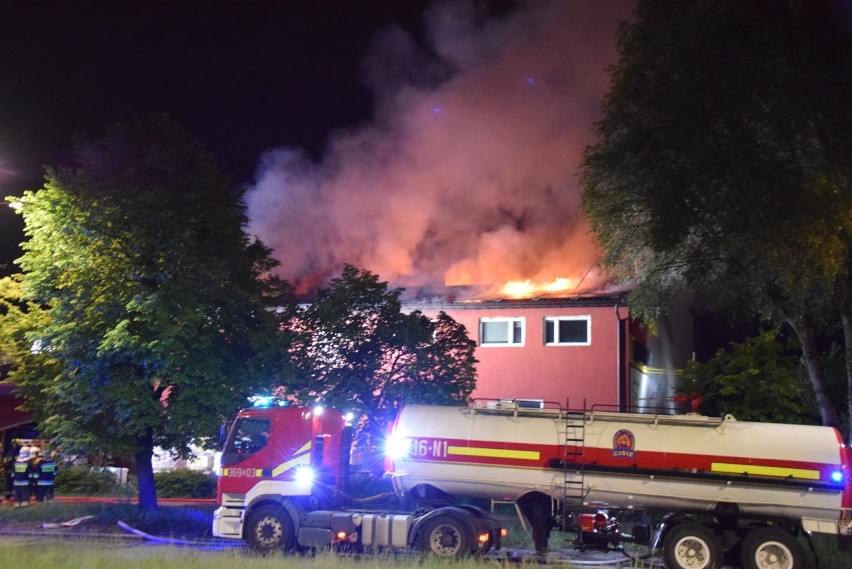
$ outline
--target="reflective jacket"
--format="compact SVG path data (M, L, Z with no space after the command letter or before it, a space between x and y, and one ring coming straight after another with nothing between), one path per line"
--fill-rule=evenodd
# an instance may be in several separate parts
M38 480L37 484L40 486L53 486L56 470L56 465L54 461L50 459L43 459L38 465L38 469L35 474Z
M16 460L14 464L14 486L29 486L31 471L29 461L25 460Z

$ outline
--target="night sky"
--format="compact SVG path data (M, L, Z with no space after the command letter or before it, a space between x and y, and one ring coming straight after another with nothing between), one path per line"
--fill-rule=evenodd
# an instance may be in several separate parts
M540 1L312 0L227 3L189 0L163 2L6 0L0 4L0 197L40 187L44 167L67 163L75 132L97 136L104 125L165 111L200 139L236 183L247 187L251 231L273 247L284 277L310 287L334 274L344 262L360 265L402 285L465 284L531 279L547 282L588 272L597 255L579 215L575 171L606 85L605 65L613 61L616 24L631 15L631 0ZM0 265L17 256L21 218L0 210Z
M150 112L167 112L204 141L217 157L222 168L240 181L249 180L260 153L271 146L298 145L319 154L329 130L355 125L371 116L371 95L360 79L360 61L378 30L394 23L422 36L424 0L363 0L355 1L323 0L251 2L148 1L144 2L11 0L0 3L0 140L4 172L19 173L28 182L40 180L41 166L63 161L74 131L95 132L105 123L141 117Z

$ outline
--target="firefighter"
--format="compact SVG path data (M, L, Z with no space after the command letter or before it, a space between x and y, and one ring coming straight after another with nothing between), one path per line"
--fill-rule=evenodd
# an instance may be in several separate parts
M4 493L5 500L11 502L13 501L13 490L14 466L15 456L13 452L3 457L2 459L4 475L4 480L3 482L5 486Z
M4 455L0 455L0 474L2 477L2 483L4 486L4 492L6 488L6 482L8 469L7 466L6 458ZM8 495L6 495L2 498L0 498L0 502L10 499Z
M37 494L37 486L39 469L39 465L42 459L40 449L35 446L30 446L30 455L29 486L29 494L30 498L35 498Z
M520 497L517 501L518 506L529 522L534 543L537 555L543 556L547 554L548 548L549 535L555 524L551 513L552 507L552 499L548 496L540 493L532 492Z
M22 447L14 463L14 483L13 481L15 501L14 507L21 507L28 506L29 502L29 489L31 469L30 456L30 451L29 447Z
M48 454L40 459L37 467L37 471L35 474L37 478L36 495L37 502L52 501L54 497L54 483L56 471L56 463L52 456Z

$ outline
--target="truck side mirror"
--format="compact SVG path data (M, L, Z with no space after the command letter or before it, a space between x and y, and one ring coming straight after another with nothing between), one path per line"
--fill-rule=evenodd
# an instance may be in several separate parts
M224 421L220 426L219 435L219 445L223 446L227 438L229 432L233 422L228 421Z

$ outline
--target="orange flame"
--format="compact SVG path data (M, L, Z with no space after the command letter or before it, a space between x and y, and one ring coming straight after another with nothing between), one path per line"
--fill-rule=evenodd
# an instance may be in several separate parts
M509 281L501 290L502 293L508 296L519 298L532 295L535 291L535 287L529 279L524 281Z
M529 279L522 281L509 281L501 289L502 294L515 298L521 298L530 297L538 294L571 291L576 285L576 279L561 277L549 283L534 283Z

